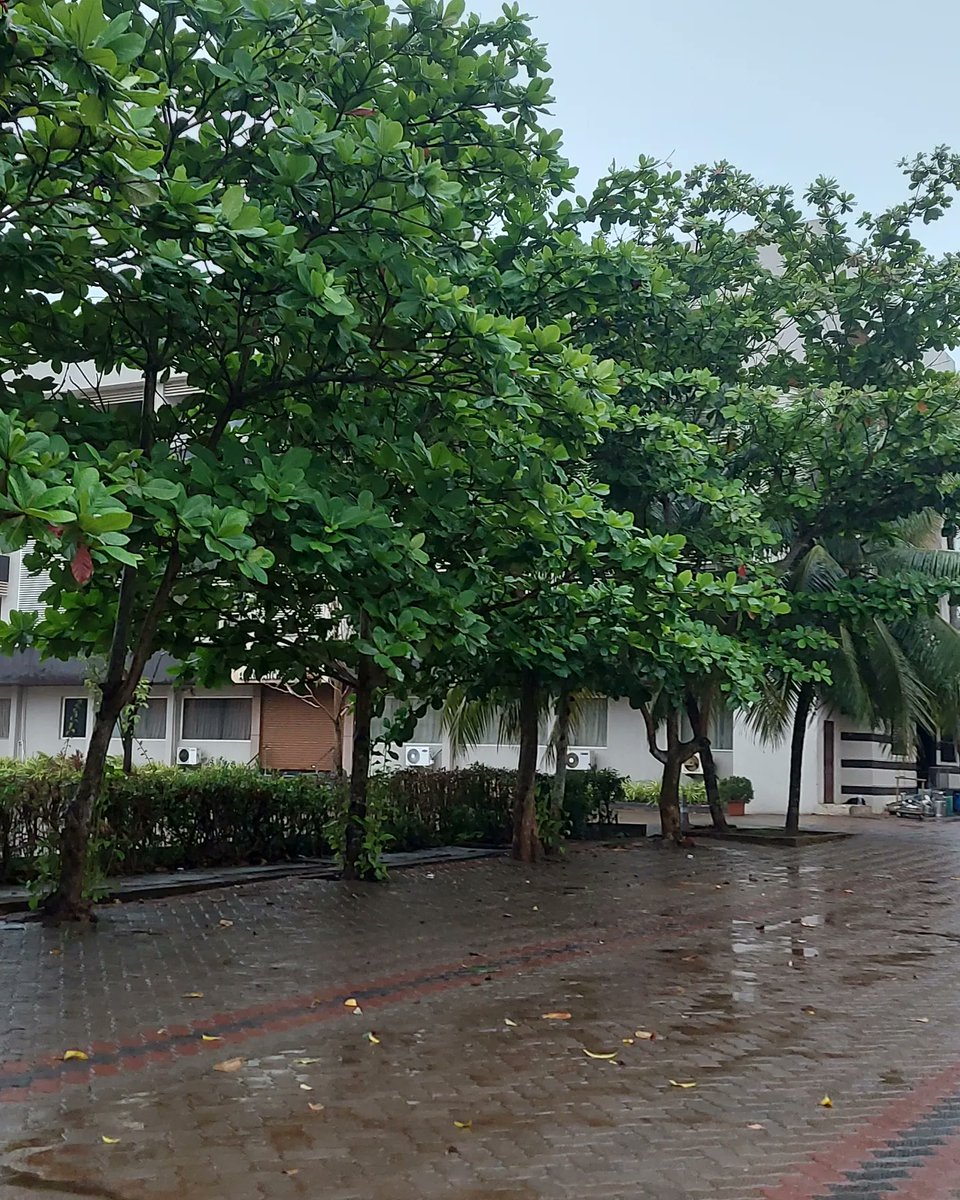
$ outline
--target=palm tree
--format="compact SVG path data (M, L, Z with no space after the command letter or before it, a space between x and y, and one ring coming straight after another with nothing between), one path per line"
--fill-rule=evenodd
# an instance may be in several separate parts
M795 833L799 826L800 782L807 724L811 714L822 707L852 718L873 729L886 729L900 754L916 744L919 728L930 733L957 728L960 715L960 632L938 613L929 611L921 602L901 616L885 620L878 616L855 622L837 617L829 629L837 646L825 655L830 671L830 682L796 684L787 677L769 678L763 699L750 711L752 726L768 741L781 741L789 727L791 745L786 830ZM944 595L960 580L960 551L942 549L943 520L935 511L925 510L889 525L882 538L841 537L815 542L794 564L784 580L788 590L798 597L838 591L858 579L901 586L906 597L911 579L927 593L931 583L941 584Z

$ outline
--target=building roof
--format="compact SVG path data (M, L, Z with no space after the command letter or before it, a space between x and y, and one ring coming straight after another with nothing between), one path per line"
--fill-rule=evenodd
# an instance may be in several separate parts
M82 659L73 659L65 661L53 659L41 659L38 651L32 649L0 656L0 686L84 686L89 675L89 661ZM154 683L169 683L177 661L165 653L156 653L148 661L144 670L144 677Z

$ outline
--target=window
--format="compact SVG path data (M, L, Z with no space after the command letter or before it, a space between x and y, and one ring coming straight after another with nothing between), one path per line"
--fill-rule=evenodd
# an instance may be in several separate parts
M139 740L163 740L166 736L166 724L167 702L165 698L151 698L140 711L134 729L134 739ZM121 738L121 733L119 721L113 731L114 738Z
M519 744L519 736L517 728L517 713L514 709L507 714L509 724L505 730L501 727L504 716L503 710L496 710L488 716L477 745L492 745L513 747ZM543 714L538 723L538 744L546 745L549 741L553 726L553 714Z
M441 709L429 709L418 721L411 736L406 740L413 743L436 744L442 740ZM371 735L374 740L382 739L388 729L393 723L401 710L405 710L411 705L393 697L388 697L385 702L382 716L373 720L371 728Z
M250 739L252 703L249 698L191 698L184 701L182 725L182 735L184 739L245 741Z
M63 699L61 726L61 737L66 738L81 738L86 737L89 699L85 697L80 698L68 697Z
M608 700L604 697L580 701L577 707L579 711L576 719L572 722L569 740L571 745L602 748L607 746L607 728Z
M6 739L10 737L11 717L11 702L10 698L0 698L0 739Z
M733 712L725 707L720 706L711 715L709 726L709 734L712 751L733 751ZM691 726L686 713L681 715L680 734L682 740L687 741L693 738Z

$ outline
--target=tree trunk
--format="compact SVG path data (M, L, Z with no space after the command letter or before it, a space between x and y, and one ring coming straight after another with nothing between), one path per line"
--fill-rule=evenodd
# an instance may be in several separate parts
M807 721L809 716L813 698L813 691L809 684L802 684L798 693L793 721L790 752L790 769L785 830L789 833L797 833L799 829L800 811L801 777Z
M567 760L573 699L571 691L565 690L560 693L557 705L555 747L556 760L551 792L551 810L552 822L559 843L561 839L560 831L563 827L567 766Z
M528 672L521 687L519 719L520 729L520 745L516 788L513 804L513 833L512 856L522 862L537 862L542 856L542 846L538 835L536 809L536 776L539 716L539 696L536 677Z
M347 819L342 878L352 880L366 878L361 862L367 815L367 787L369 776L371 752L371 729L373 713L374 685L371 663L363 656L358 663L354 702L353 740L350 777L347 802Z
M122 767L123 771L127 776L133 773L133 756L134 730L132 724L130 727L121 727L122 753Z
M679 788L682 764L682 758L675 753L668 755L668 760L663 766L659 803L661 830L664 841L679 845L684 839L684 832L682 828L679 798Z
M724 831L728 829L725 812L720 797L716 767L709 735L710 721L710 707L706 700L688 697L686 707L692 730L697 740L697 749L700 756L706 796L710 811L713 828L719 831Z

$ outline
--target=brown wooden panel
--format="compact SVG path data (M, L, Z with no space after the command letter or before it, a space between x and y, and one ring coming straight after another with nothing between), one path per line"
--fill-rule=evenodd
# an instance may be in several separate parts
M261 696L261 720L260 761L264 767L280 770L303 770L332 771L336 769L336 746L335 727L331 714L331 690L328 686L318 690L318 698L323 707L317 707L287 693L264 687Z

